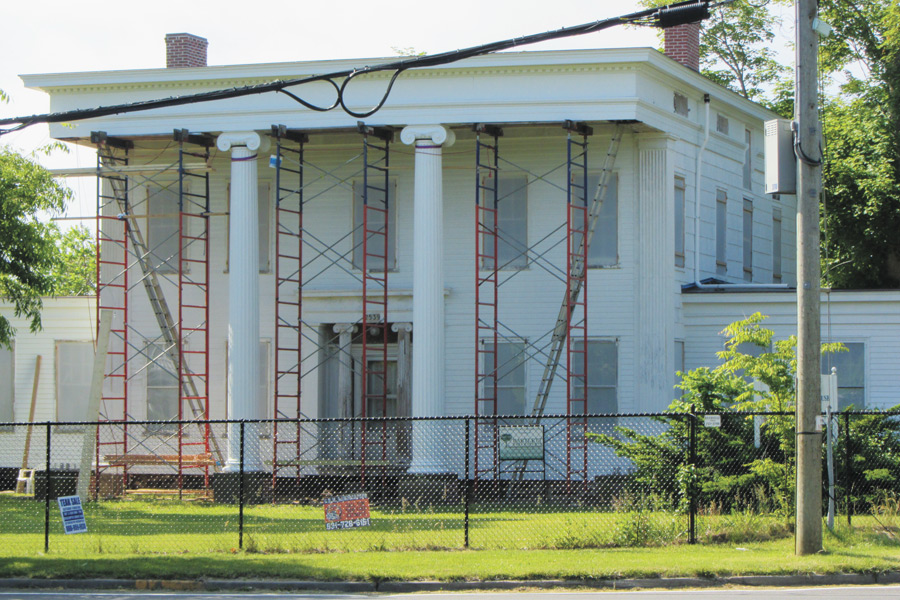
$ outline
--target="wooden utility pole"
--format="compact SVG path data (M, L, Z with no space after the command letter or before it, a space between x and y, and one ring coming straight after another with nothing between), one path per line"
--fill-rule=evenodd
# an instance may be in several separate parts
M821 186L821 131L818 111L817 68L818 35L813 28L813 22L817 15L817 0L795 0L796 30L796 54L795 121L798 125L795 135L795 148L798 160L797 217L798 384L796 408L796 525L795 552L799 555L816 553L822 549L822 519L821 432L816 431L816 418L821 411L820 348L820 254L819 201Z

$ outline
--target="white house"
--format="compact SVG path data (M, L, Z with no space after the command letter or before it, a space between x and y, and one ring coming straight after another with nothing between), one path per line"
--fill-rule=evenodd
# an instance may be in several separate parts
M763 194L763 122L776 116L698 74L695 25L668 31L695 44L674 58L648 48L503 53L404 73L383 108L362 123L342 111L315 112L277 93L96 118L50 128L53 137L100 148L102 184L98 201L101 269L99 307L115 312L110 366L101 414L104 419L255 418L660 412L672 401L676 370L715 361L719 329L760 299L790 332L795 278L795 198ZM206 66L204 39L180 33L167 36L170 68L23 76L27 86L47 92L53 111L118 104L338 71L377 60ZM390 439L410 473L440 473L447 467L427 442L428 424L418 423L411 434L400 426ZM600 180L608 184L589 247L584 280L574 268L586 212ZM376 73L350 85L349 100L357 111L377 104L389 78ZM552 358L553 334L569 286L582 287L558 362ZM281 443L274 462L309 450L296 431L261 438L259 447ZM714 278L742 294L683 293L683 287ZM329 85L292 90L309 102L326 105L334 99ZM233 446L221 450L225 470L236 468ZM581 463L569 475L587 479L590 469ZM857 308L850 299L845 317L852 320ZM556 375L548 378L546 365L559 363Z

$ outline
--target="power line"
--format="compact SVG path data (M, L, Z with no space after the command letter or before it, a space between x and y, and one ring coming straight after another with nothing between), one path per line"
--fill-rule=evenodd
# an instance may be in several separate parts
M10 126L0 130L0 135L20 130L38 123L70 122L93 118L181 105L199 103L271 92L283 93L309 109L322 112L330 111L340 107L345 113L356 118L365 118L375 113L385 104L398 77L406 70L446 65L465 59L541 42L595 32L614 26L626 24L665 28L704 20L710 16L709 9L734 0L714 3L710 0L688 0L686 1L556 30L493 42L473 47L430 55L411 57L378 65L311 76L153 100L12 118L0 119L0 126ZM367 73L394 71L381 99L373 108L360 112L352 110L345 103L345 91L352 80ZM331 85L335 92L335 100L329 105L323 106L312 104L286 88L323 81Z

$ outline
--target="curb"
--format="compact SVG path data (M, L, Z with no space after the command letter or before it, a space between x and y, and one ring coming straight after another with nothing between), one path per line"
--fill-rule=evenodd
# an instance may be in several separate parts
M706 588L727 586L761 587L839 586L900 584L900 571L878 574L782 575L768 576L735 576L711 578L685 577L659 578L576 580L507 580L485 581L407 581L359 582L296 580L210 579L202 580L130 579L50 579L10 578L0 579L0 590L35 588L46 589L114 590L217 591L311 591L361 593L372 592L393 593L460 591L511 590L524 588L547 589L570 588L584 588L614 590Z

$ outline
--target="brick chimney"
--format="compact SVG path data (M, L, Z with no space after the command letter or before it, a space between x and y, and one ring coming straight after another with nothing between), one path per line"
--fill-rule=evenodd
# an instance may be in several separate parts
M208 41L202 37L187 33L174 33L165 35L166 47L166 68L184 68L207 67L207 53Z
M681 64L699 72L700 55L699 48L700 22L696 22L666 28L664 34L664 53Z

